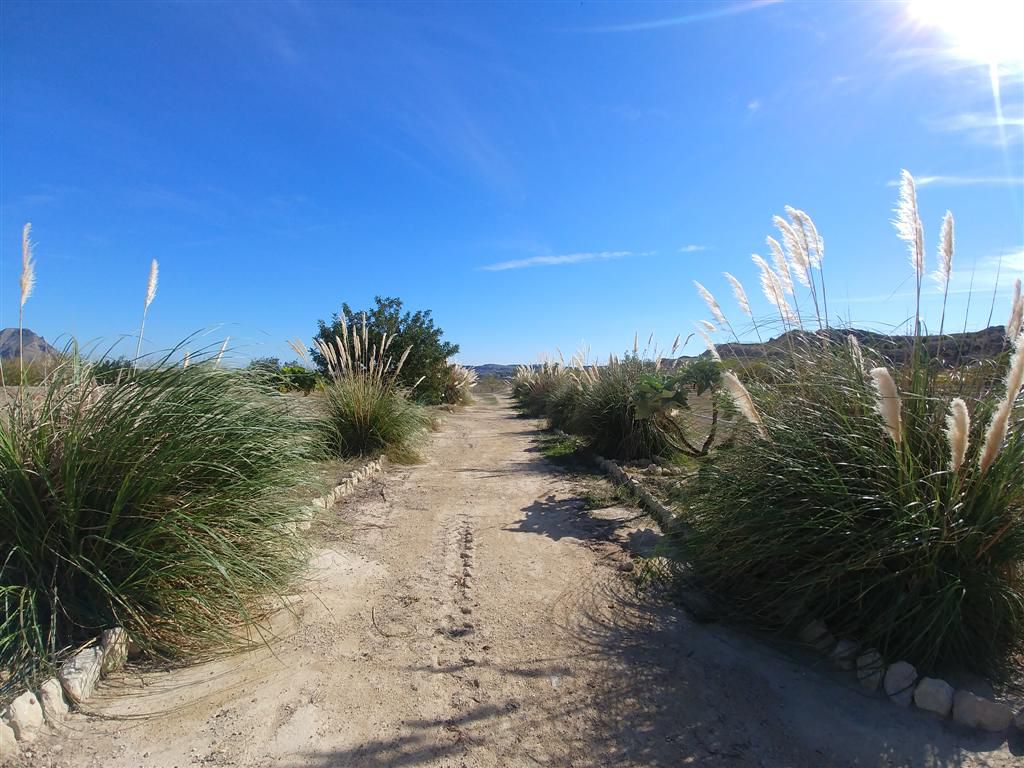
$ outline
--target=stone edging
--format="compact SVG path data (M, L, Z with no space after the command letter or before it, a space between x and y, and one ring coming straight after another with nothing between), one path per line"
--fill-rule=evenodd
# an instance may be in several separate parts
M329 509L343 498L353 493L359 483L369 478L383 470L383 457L379 457L368 462L358 469L354 470L344 479L323 496L313 499L310 505L303 508L302 520L294 524L298 530L307 530L311 527L313 518L321 511Z
M123 628L112 628L104 631L99 637L77 652L61 666L56 675L42 683L36 691L27 690L13 700L0 717L0 763L19 753L19 742L28 743L34 741L44 726L58 727L73 706L79 706L91 697L99 680L123 666L128 657L131 644L128 634ZM313 499L310 505L302 509L302 519L290 524L292 531L309 529L316 514L331 507L343 498L353 493L358 484L383 470L383 457L378 457L352 472L324 496Z
M1006 731L1012 724L1024 732L1024 709L1015 715L1009 705L984 698L966 690L957 690L945 680L920 676L914 666L902 660L888 665L877 650L864 648L855 640L835 638L822 621L815 620L808 623L799 633L800 641L825 656L841 669L854 672L860 685L873 693L882 688L891 702L907 708L912 702L917 708L944 718L950 717L960 725L995 733ZM671 512L636 480L613 461L597 456L594 461L614 481L627 486L635 493L644 509L652 515L664 533L679 527Z

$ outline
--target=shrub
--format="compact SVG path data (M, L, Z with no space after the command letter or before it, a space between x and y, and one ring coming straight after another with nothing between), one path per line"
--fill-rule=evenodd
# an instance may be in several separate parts
M637 412L636 395L641 382L655 378L647 370L643 362L635 358L628 358L621 362L615 362L584 378L571 424L573 432L585 438L590 448L603 455L625 460L663 456L672 452L673 444L663 428L656 420Z
M288 363L281 368L281 382L280 390L286 392L296 391L307 395L317 386L317 373L297 363Z
M430 424L429 416L423 407L411 401L404 392L364 377L351 377L332 382L324 388L328 423L328 446L340 456L387 454L392 461L410 463L418 460L417 445Z
M246 375L196 363L182 369L160 364L114 384L98 385L88 364L73 359L52 373L39 393L19 391L0 412L0 639L1 681L8 687L54 658L113 625L126 627L135 640L155 654L173 658L219 644L241 642L240 626L256 619L271 605L267 599L282 592L302 563L300 540L286 531L301 511L286 492L297 485L309 456L308 425L278 396L269 396Z
M116 358L103 358L90 365L90 373L99 385L114 384L130 375L135 368L135 360L123 356Z
M476 387L478 382L477 373L473 370L456 363L448 365L448 372L444 392L444 402L455 405L462 404L469 404L472 400L470 390Z
M331 343L316 339L318 353L325 362L328 380L324 388L327 416L324 426L327 445L336 454L344 456L386 453L393 461L408 462L417 460L416 446L432 424L426 409L410 400L408 391L400 385L403 365L412 352L406 347L396 363L390 353L393 336L386 339L381 347L371 346L368 328L365 324L351 330L343 319L339 325L339 334Z
M980 672L997 673L1021 645L1024 611L1024 435L1019 407L1024 357L1018 323L1008 325L1017 350L994 384L991 376L955 376L933 365L920 342L920 313L915 318L914 350L905 366L896 367L852 338L847 344L836 342L832 331L790 335L790 354L749 380L749 391L734 377L727 380L738 406L751 425L730 450L719 453L687 490L680 513L691 529L679 542L680 553L703 583L720 593L744 616L762 624L778 626L820 617L834 631L880 649L889 659L907 659L926 672L958 665ZM790 222L780 219L791 266L808 288L821 279L812 268L821 264L820 241L807 215L790 210ZM912 180L905 176L900 217L911 219L906 229L919 292L924 265ZM784 264L767 273L762 264L762 284L785 324L799 326L802 321L789 307L779 280ZM939 274L948 280L952 259L952 217L948 215L943 231ZM819 284L811 302L825 304L824 284Z
M307 367L297 360L282 365L279 358L273 357L254 358L248 365L246 370L266 386L281 392L301 392L306 396L317 386L318 377L317 372ZM300 346L299 351L306 353Z
M558 383L570 375L566 368L555 362L545 361L537 366L518 366L512 381L512 394L523 414L536 418L547 416L548 399Z
M633 353L622 360L611 358L607 366L586 366L578 359L569 368L556 363L545 363L535 368L521 367L513 380L513 395L526 415L547 417L550 426L583 437L589 448L607 456L627 460L668 456L680 452L696 456L706 455L715 439L719 410L716 394L720 375L720 364L709 360L695 361L674 372L663 371L658 360L648 361ZM710 390L712 394L711 426L707 433L694 437L692 426L685 421L689 392L703 394Z
M397 376L397 383L412 392L417 401L427 404L440 404L443 400L448 374L448 360L459 352L458 345L443 340L443 330L435 326L430 310L403 313L403 303L400 299L376 297L374 308L357 312L344 303L340 313L333 315L330 324L318 320L318 330L311 353L313 361L324 375L328 374L328 364L320 348L320 344L334 344L336 338L342 334L343 328L360 328L371 345L378 347L385 343L392 349L410 351Z

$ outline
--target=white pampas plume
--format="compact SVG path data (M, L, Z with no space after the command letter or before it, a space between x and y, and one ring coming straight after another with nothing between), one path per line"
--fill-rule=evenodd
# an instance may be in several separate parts
M792 224L779 216L772 216L772 220L782 237L782 241L797 273L797 279L804 288L809 288L811 284L811 263L807 248L807 244L803 228L798 235ZM769 237L766 242L771 250L773 259L777 268L780 260L784 260L782 253L782 249L774 238ZM792 210L787 205L786 210Z
M785 210L801 230L803 237L803 243L809 265L820 270L824 256L824 244L823 239L818 232L816 226L811 218L806 212L786 206Z
M288 340L288 344L302 362L307 362L308 358L307 350L303 345L300 339L296 338L297 339Z
M705 320L699 320L701 324L709 334L717 332L717 326L709 321Z
M748 317L753 318L752 311L744 287L738 279L728 272L724 272L723 274L731 286L733 294L741 309Z
M882 418L886 428L894 442L899 444L902 438L901 399L896 385L889 370L884 367L876 367L869 372L878 396L876 410Z
M1006 436L1013 405L1011 400L1007 399L1002 401L993 416L986 433L985 440L979 462L979 468L982 475L986 472L999 453Z
M1024 335L1018 335L1015 344L1015 350L1010 360L1008 373L1006 380L1006 399L1012 404L1020 394L1024 384Z
M33 245L30 238L31 232L31 223L26 223L23 228L22 247L22 269L20 279L20 301L22 309L33 291L35 283L35 273L33 255Z
M183 363L182 365L183 369L189 367L190 361L190 353L186 351L183 357Z
M19 365L22 385L25 381L24 372L25 363L24 356L24 307L33 290L35 283L35 273L33 255L33 245L30 238L31 230L31 223L26 223L23 228L22 245L22 269L20 277L19 335ZM0 370L0 383L6 386L5 381ZM20 390L23 398L25 390L23 386Z
M230 335L224 340L216 357L215 363L215 367L219 367L223 356L227 348L230 339Z
M1005 331L1007 339L1012 343L1016 342L1024 330L1024 297L1021 292L1021 280L1018 278L1015 282L1014 292L1011 309L1011 314L1006 327Z
M158 263L156 259L152 259L148 280L142 320L140 330L135 359L136 365L141 352L141 345L143 340L145 325L149 307L154 299L156 294L158 278Z
M749 392L735 374L730 371L725 371L722 375L723 380L735 404L746 419L756 426L761 437L767 439L768 436L760 416L757 412Z
M847 338L850 351L858 370L862 372L864 371L864 360L862 350L857 337L850 333Z
M158 275L158 263L156 259L153 259L151 263L151 267L147 284L147 290L145 302L145 308L148 308L154 299L157 291Z
M945 291L951 276L954 248L954 219L952 213L947 210L943 219L938 255L938 267L933 276L940 290Z
M761 285L763 293L770 303L777 308L784 321L793 324L798 324L798 319L786 300L784 290L778 277L761 255L753 254L751 258L761 271Z
M773 237L769 236L765 239L771 251L776 274L785 292L790 294L794 294L794 286L789 266L781 245Z
M709 308L713 316L720 327L724 329L728 326L728 322L718 303L712 294L698 281L693 282L699 294Z
M704 341L707 349L710 353L712 358L716 361L721 361L721 358L712 339L704 329L699 324L696 327L698 333Z
M680 339L682 334L677 334L674 341L672 345L670 354L675 354L675 353L679 347Z
M962 398L955 398L950 402L949 412L946 419L947 433L950 449L950 470L954 472L958 471L964 462L968 446L970 427L970 418L966 404Z
M905 168L901 173L900 191L898 204L895 210L896 216L893 222L900 239L907 243L910 255L910 262L919 281L925 271L925 258L923 236L923 228L919 214L916 193L916 186L912 176Z
M1006 394L993 416L986 433L985 440L979 462L980 472L985 473L1000 451L1007 433L1015 402L1024 386L1024 336L1018 335L1013 356L1011 357L1009 369L1006 379Z

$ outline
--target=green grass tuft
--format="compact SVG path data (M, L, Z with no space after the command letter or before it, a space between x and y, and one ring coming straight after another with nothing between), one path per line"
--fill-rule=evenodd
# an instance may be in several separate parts
M0 415L0 654L5 690L106 628L122 625L149 652L172 659L212 647L244 642L243 627L263 616L304 563L302 539L288 530L301 514L294 491L311 456L311 425L280 396L269 394L245 375L195 363L185 369L163 365L140 371L116 384L98 385L85 362L73 359L56 370L39 390L12 391Z

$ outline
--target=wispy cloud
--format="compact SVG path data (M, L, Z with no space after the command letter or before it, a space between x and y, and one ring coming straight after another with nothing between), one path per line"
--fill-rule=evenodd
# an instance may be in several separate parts
M747 105L747 110L750 112L756 112L761 109L762 103L759 99L754 99L749 101Z
M915 176L916 187L931 186L998 186L1002 185L1013 186L1024 186L1024 177L1014 176L958 176L937 175L933 176ZM901 184L899 179L887 180L886 187L897 187Z
M642 22L628 23L616 25L592 27L585 28L579 31L598 33L616 33L639 32L668 28L703 21L738 15L781 3L784 0L748 0L729 5L716 7L711 10L695 13L685 14Z
M527 268L538 266L548 266L613 260L637 256L644 256L651 255L653 251L639 253L631 251L600 251L557 255L537 256L522 259L505 261L480 267L480 269L488 271L502 271Z
M681 247L679 250L680 253L691 253L703 251L707 250L707 246L694 244L689 244Z
M969 112L928 119L927 126L934 131L962 133L979 142L990 144L998 144L1020 142L1024 137L1024 114L1007 114L999 115L987 112Z

